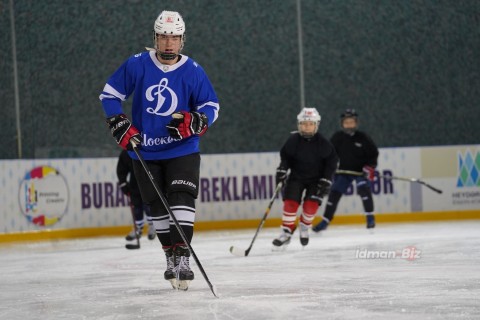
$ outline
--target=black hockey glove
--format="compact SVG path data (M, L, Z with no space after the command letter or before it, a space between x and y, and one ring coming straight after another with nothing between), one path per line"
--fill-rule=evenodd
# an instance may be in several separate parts
M322 178L318 181L316 191L315 193L317 197L322 198L328 195L330 191L330 189L332 182L324 178Z
M284 183L287 177L287 169L280 167L276 169L276 177L275 181L277 186L279 183L285 184Z
M170 136L176 139L184 139L189 137L193 135L197 135L201 136L207 131L208 127L208 119L205 114L197 112L189 112L181 111L183 112L174 113L172 116L173 118L170 123L166 126Z
M112 135L115 139L117 143L124 149L128 150L132 150L132 147L130 143L130 139L134 139L135 143L140 146L141 142L141 136L139 132L131 123L125 114L121 114L106 118L106 122L110 129Z
M120 183L119 185L121 189L121 190L125 195L129 195L130 193L130 188L128 183L126 182L122 182L124 183Z

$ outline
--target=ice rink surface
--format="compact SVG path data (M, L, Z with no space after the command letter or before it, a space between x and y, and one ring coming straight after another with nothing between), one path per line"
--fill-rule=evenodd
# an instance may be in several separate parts
M10 244L0 245L0 319L182 319L243 319L248 320L291 319L480 319L480 221L401 224L381 224L371 233L363 225L331 226L323 235L313 234L307 247L301 248L297 233L285 252L272 252L271 240L279 234L279 228L262 229L248 257L235 257L229 251L230 246L247 249L256 230L196 232L192 245L212 283L217 287L219 298L214 297L196 265L192 263L196 278L186 292L173 290L168 282L164 280L165 258L158 240L152 241L142 238L141 249L129 251L124 248L125 241L120 237Z

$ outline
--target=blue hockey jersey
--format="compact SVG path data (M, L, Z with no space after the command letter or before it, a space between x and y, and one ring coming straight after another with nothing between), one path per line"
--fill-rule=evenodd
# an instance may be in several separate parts
M133 92L132 111L132 123L141 133L143 139L140 151L145 160L151 160L168 159L199 152L199 137L195 135L186 139L176 140L169 136L166 126L172 119L172 114L181 111L198 111L207 115L209 128L218 117L219 105L217 96L203 68L188 56L182 55L179 61L173 65L165 65L159 62L154 51L147 51L132 56L109 78L100 97L105 113L107 117L123 113L122 104ZM135 152L129 152L132 158L137 159Z

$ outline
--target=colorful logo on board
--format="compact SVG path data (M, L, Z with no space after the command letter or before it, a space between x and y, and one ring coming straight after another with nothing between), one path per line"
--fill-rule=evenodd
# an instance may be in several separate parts
M39 166L26 173L24 178L20 185L19 194L19 201L22 212L28 221L38 226L45 227L54 225L61 219L66 212L68 201L68 187L64 178L56 169L48 166Z
M458 168L457 187L480 187L480 151L474 152L467 150L464 155L460 152L457 153L458 157Z

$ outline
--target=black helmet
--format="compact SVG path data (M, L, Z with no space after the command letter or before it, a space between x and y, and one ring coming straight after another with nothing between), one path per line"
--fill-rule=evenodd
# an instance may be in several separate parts
M340 119L340 125L342 129L346 134L350 135L354 135L357 129L358 125L358 113L354 110L356 109L347 109L341 114ZM347 119L348 118L354 118L357 123L357 125L355 127L351 128L345 128L343 124L345 119Z
M354 118L358 118L358 113L354 110L356 109L347 109L340 115L341 120L352 117Z

